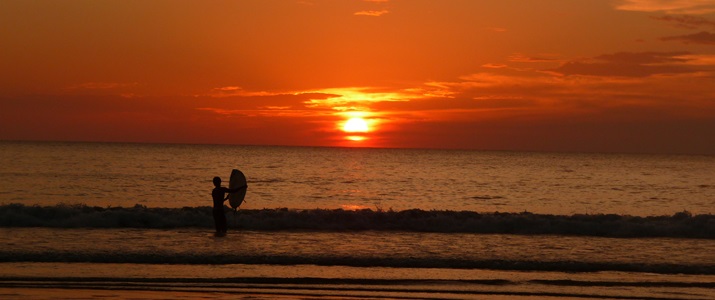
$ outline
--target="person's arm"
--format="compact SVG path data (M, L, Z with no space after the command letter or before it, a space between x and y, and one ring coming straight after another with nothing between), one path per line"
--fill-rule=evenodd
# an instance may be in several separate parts
M239 191L243 189L247 189L247 184L246 184L242 186L234 189L228 189L228 193L234 193Z
M225 187L223 187L223 191L226 193L227 193L224 199L224 201L228 199L229 198L231 193L235 193L241 190L242 189L247 189L247 183L246 185L234 189L230 189Z

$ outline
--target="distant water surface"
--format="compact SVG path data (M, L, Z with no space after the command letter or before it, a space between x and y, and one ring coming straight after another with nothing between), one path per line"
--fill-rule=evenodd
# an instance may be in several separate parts
M715 223L711 214L715 213L715 156L587 154L245 146L0 142L0 294L3 299L114 299L195 298L236 299L285 298L392 299L539 298L580 299L714 299L715 280ZM249 181L247 202L237 214L229 213L230 233L224 238L213 237L210 193L213 175L227 179L232 168L242 169Z
M498 152L431 150L243 146L94 143L0 142L0 202L47 205L83 203L92 206L132 206L139 204L151 207L193 207L210 205L211 180L215 175L227 180L232 168L239 168L247 175L250 184L245 209L273 208L310 209L316 208L457 210L547 213L551 214L602 213L641 215L669 215L686 209L695 214L715 213L715 156Z

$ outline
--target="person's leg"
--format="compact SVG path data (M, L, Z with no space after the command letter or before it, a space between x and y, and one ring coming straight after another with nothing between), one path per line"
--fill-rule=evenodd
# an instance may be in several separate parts
M225 233L227 232L227 220L225 214L226 213L222 213L221 215L220 213L220 231L218 232Z
M213 212L213 216L215 224L215 227L216 233L220 233L222 229L221 224L221 217L224 215L220 212L215 210ZM225 216L224 217L225 219Z

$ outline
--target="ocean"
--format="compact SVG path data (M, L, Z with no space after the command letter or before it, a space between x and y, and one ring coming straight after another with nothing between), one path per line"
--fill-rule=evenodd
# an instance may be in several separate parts
M493 298L715 299L715 156L631 154L562 153L306 147L35 142L0 142L0 277L0 296L4 299L143 299L166 298L260 299L454 299ZM236 213L227 209L229 236L214 238L210 194L214 175L227 180L233 168L241 169L249 180L246 201Z

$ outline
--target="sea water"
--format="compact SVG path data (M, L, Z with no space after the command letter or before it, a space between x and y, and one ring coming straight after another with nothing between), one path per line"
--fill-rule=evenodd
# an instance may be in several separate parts
M408 209L470 211L530 212L552 214L575 214L668 215L685 210L697 214L715 214L715 156L499 152L429 150L290 147L84 143L30 143L0 142L0 203L18 203L28 205L82 204L104 207L129 207L138 204L150 207L191 207L211 205L212 178L217 175L227 181L232 169L238 168L247 175L249 187L243 209L278 208L301 209L327 208L404 210Z
M0 295L4 298L111 298L168 296L124 294L111 291L162 291L174 297L251 298L295 297L360 298L431 298L450 299L506 297L715 299L715 156L494 152L427 150L195 145L2 142L0 148ZM227 179L232 168L242 169L249 181L247 201L237 214L227 213L231 232L224 239L211 236L210 192L213 175Z

